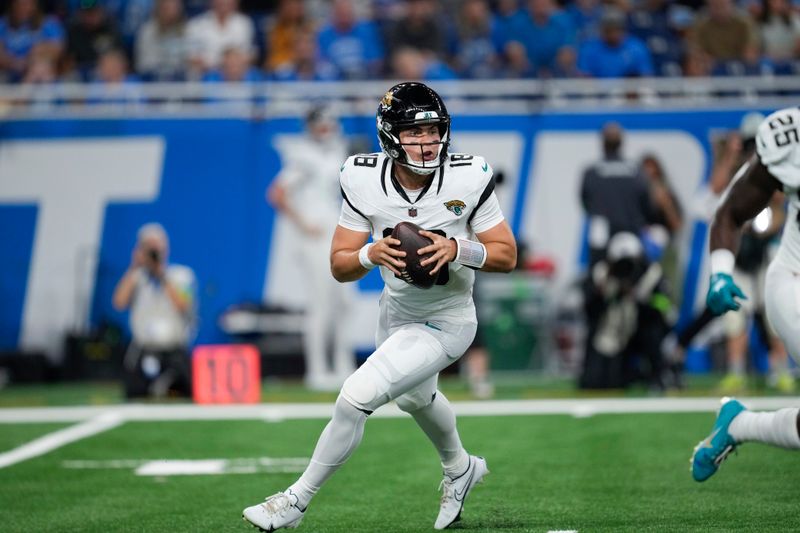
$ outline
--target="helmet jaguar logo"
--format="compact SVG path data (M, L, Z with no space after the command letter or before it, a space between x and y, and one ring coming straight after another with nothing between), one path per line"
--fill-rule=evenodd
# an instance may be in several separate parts
M386 108L392 107L391 106L393 99L393 95L391 91L387 92L386 92L381 101L381 105Z
M457 216L461 216L463 213L466 207L465 203L459 200L452 200L443 204L448 210L452 212Z

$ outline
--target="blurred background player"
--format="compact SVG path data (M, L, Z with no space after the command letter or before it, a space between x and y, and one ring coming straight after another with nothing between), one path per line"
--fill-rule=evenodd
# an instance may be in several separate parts
M800 109L795 107L781 110L770 115L759 125L756 140L756 152L739 171L729 192L715 214L710 233L711 273L706 303L713 313L720 314L740 309L742 300L748 297L737 284L735 273L736 254L745 223L755 217L772 202L776 192L784 192L790 207L779 249L766 274L765 286L766 310L770 321L790 352L796 357L800 356L800 329L798 325L797 295L800 291L800 226L797 221L800 214L800 137ZM703 482L715 473L719 466L739 444L750 441L760 442L790 449L800 449L800 408L786 408L771 412L749 412L738 400L723 398L723 404L710 435L698 444L691 459L693 479Z
M766 208L751 222L744 225L740 249L737 254L735 265L736 277L750 298L742 302L742 308L725 314L723 319L726 338L726 373L719 385L720 391L726 395L744 391L746 384L747 356L750 349L750 332L760 331L769 349L769 370L767 385L783 392L792 392L795 386L794 379L788 368L788 355L784 346L765 316L763 285L768 265L775 251L776 243L785 219L784 197L780 192L776 192ZM738 131L730 132L718 149L718 154L705 192L700 195L698 214L702 220L710 221L723 194L728 187L737 169L750 159L756 151L755 140L758 128L765 116L760 113L753 112L742 117ZM671 356L681 361L686 349L697 334L714 319L714 314L706 308L677 336L677 353ZM751 327L752 320L760 327Z
M130 309L130 322L132 341L124 360L126 397L153 396L161 397L171 393L184 396L191 396L191 384L189 370L189 347L193 337L196 311L195 293L196 289L195 275L189 267L169 263L169 243L167 233L159 223L147 223L139 229L129 268L117 284L113 296L113 306L119 311Z
M735 263L734 273L737 283L748 296L739 309L726 313L723 318L725 327L727 356L727 374L720 383L720 391L725 394L741 392L746 386L747 357L750 345L750 332L757 329L750 327L752 320L760 320L765 327L761 328L769 349L769 367L768 384L784 392L791 392L794 388L794 380L788 370L788 356L785 348L764 316L764 299L763 286L768 265L774 254L778 239L786 218L783 193L776 191L766 208L751 221L744 224L740 244ZM739 142L733 136L728 147L728 151L713 172L724 173L731 178L737 170L756 153L756 133L765 116L759 113L749 113L742 118L738 134Z
M306 116L306 134L302 140L287 148L288 155L280 173L267 191L267 201L292 222L299 234L300 268L305 270L305 286L309 299L305 309L306 317L304 334L305 382L308 387L318 390L338 390L355 368L353 348L346 334L351 287L338 283L330 274L329 247L339 215L341 199L338 176L341 165L347 156L347 146L337 119L326 107L316 106ZM333 348L332 365L327 355L329 346Z
M379 265L385 286L381 299L375 352L347 379L335 404L333 416L321 435L307 469L292 486L243 511L244 518L260 529L270 531L298 526L315 493L344 464L360 443L368 415L393 399L400 409L410 414L437 450L444 472L440 510L433 528L444 529L460 518L466 496L488 471L485 459L466 453L459 436L451 404L438 388L438 373L461 357L472 341L478 324L472 297L474 270L510 272L517 261L514 237L503 216L494 189L493 171L483 158L464 154L449 155L450 117L440 96L421 83L402 83L391 88L382 99L377 112L378 137L384 153L352 156L342 165L341 184L344 201L331 248L331 272L340 282L354 282ZM400 274L406 253L396 247L402 243L390 236L393 226L410 218L430 229L419 232L433 242L417 252L432 255L420 263L434 265L429 274L437 276L434 286L424 291L402 280Z

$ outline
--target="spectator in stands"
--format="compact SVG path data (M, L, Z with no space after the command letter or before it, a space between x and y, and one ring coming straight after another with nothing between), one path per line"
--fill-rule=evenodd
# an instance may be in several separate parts
M110 50L103 53L100 57L88 93L87 103L91 105L100 104L116 104L128 107L138 106L142 101L141 87L137 76L130 73L127 57L122 50Z
M28 84L47 84L56 83L58 76L57 68L53 59L47 54L32 53L30 58L28 67L21 82Z
M589 221L588 238L591 265L602 257L610 238L621 232L627 232L639 236L646 227L651 217L651 205L648 183L641 173L637 163L623 159L622 150L624 133L619 124L611 122L604 125L601 133L603 158L584 171L581 188L581 201Z
M189 49L186 28L186 21L181 0L157 0L153 16L140 30L136 38L135 49L135 61L137 73L148 81L176 81L184 79L189 55Z
M707 10L698 17L689 35L690 45L698 48L710 56L715 63L722 64L729 62L748 63L758 59L758 48L757 35L753 24L749 17L738 11L731 0L707 0Z
M133 49L136 36L145 23L150 19L155 7L157 0L105 0L105 7L111 17L116 21L122 35L126 51L131 52Z
M123 39L118 29L99 0L86 0L81 2L80 7L68 27L67 37L68 70L74 69L79 77L85 80L89 80L97 64L99 57L110 50L123 50Z
M301 0L280 0L275 16L267 20L264 31L265 35L266 49L264 61L264 71L271 72L286 65L295 63L296 46L299 34L307 34L313 30L313 26L305 11L305 3Z
M256 82L262 79L261 72L250 64L250 55L237 47L229 47L223 53L222 61L219 68L208 71L203 77L203 81L208 82L225 82L229 83L244 82Z
M397 79L422 81L441 80L448 80L457 79L457 75L445 64L436 58L417 49L409 47L405 47L397 50L392 56L392 76Z
M318 38L319 49L324 60L334 65L343 77L347 79L361 79L377 77L381 73L384 51L381 40L374 24L368 21L357 19L352 0L333 0L330 18L330 22L321 29Z
M518 41L525 45L528 60L539 75L548 74L553 70L558 52L563 46L575 46L575 30L570 17L565 13L557 8L554 0L528 0L528 7L523 16L515 16L510 20L502 47L505 51L509 41Z
M682 69L684 77L707 77L711 75L714 64L711 56L702 50L691 45L686 52L683 63ZM711 90L711 88L703 90L702 94L708 94Z
M792 64L800 55L800 14L792 9L792 6L788 0L766 0L762 12L758 20L758 28L763 55L774 64L777 73L792 73Z
M24 76L34 54L38 56L47 56L51 62L56 60L62 52L64 47L64 32L63 28L58 20L43 14L36 0L13 0L9 5L7 15L0 19L0 82L4 71L7 81L17 82Z
M58 84L58 73L56 64L49 54L41 54L33 53L30 58L28 67L21 82L32 86L29 95L29 101L25 109L33 114L52 112L53 108L58 105L60 96Z
M415 48L425 53L430 57L444 58L447 50L447 29L438 17L436 4L430 0L406 0L406 15L396 21L387 38L387 49L392 51L404 48Z
M565 10L572 20L573 25L576 29L576 35L579 42L599 36L600 21L603 10L603 4L598 0L576 0L570 3Z
M228 48L237 47L252 59L254 50L254 27L251 19L240 12L238 0L211 0L211 9L204 13L190 20L187 27L187 33L190 50L190 60L191 74L194 76L220 66L223 53Z
M574 78L583 77L584 73L579 68L577 63L578 59L577 53L574 47L568 46L564 46L558 51L553 69L551 73L553 78Z
M604 10L601 21L600 37L587 40L580 48L578 59L578 69L589 76L600 78L635 77L650 76L654 74L651 56L645 45L639 39L626 34L626 18L624 12L614 7L609 7Z
M638 5L636 9L631 11L629 19L629 28L630 34L645 43L653 59L655 74L669 76L681 76L680 62L684 54L683 40L678 32L680 28L675 25L682 23L686 18L686 7L672 5L665 0L646 0Z
M466 0L461 6L457 23L457 48L454 62L457 70L462 77L475 79L496 77L500 67L499 57L493 41L496 25L495 20L492 16L487 0Z
M509 41L504 48L505 63L501 72L502 77L514 79L529 78L535 77L536 72L527 55L527 50L522 42L516 41Z
M279 81L334 81L340 78L338 71L334 66L325 60L319 58L316 35L311 32L305 32L296 34L293 60L280 66L271 73L274 80Z
M161 397L169 394L192 395L188 361L189 347L193 337L196 311L196 285L194 272L189 267L169 263L169 244L166 232L160 224L150 222L139 229L129 268L117 284L113 296L113 306L119 311L130 310L130 322L132 341L124 360L126 397L154 396Z

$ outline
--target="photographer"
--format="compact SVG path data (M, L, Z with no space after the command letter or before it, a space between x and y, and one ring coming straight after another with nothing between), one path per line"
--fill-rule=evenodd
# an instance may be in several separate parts
M112 305L119 311L130 309L130 325L132 333L132 341L124 360L126 397L177 395L191 396L191 385L188 361L189 349L195 318L195 275L187 266L168 264L169 245L167 234L160 224L150 223L142 226L138 232L130 266L115 288Z
M661 375L662 367L661 343L669 329L671 303L666 294L662 270L659 264L647 260L640 238L631 233L622 231L610 239L605 257L594 266L586 283L586 295L585 304L588 328L584 365L579 385L583 388L615 388L627 386L638 379L643 379L653 391L663 390Z

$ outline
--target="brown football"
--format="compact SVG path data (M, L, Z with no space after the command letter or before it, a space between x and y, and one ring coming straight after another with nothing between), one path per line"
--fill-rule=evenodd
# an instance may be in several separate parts
M428 289L435 284L437 276L431 276L430 271L434 268L435 262L425 266L420 265L420 261L433 254L418 255L416 251L434 242L429 238L418 233L422 228L410 222L400 222L393 229L391 236L401 242L396 248L406 252L405 262L406 266L400 273L403 280L419 288Z

